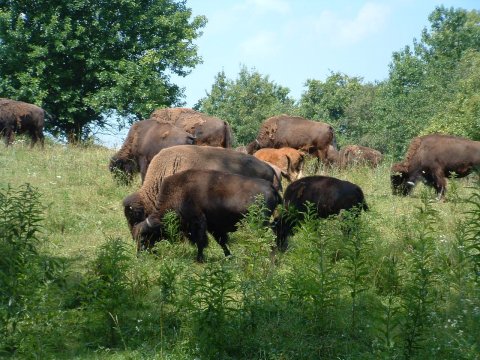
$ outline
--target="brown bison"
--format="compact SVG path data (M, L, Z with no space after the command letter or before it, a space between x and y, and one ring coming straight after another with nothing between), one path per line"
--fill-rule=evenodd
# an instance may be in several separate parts
M297 116L280 115L269 118L262 123L257 136L255 140L247 145L247 151L250 155L262 148L275 148L290 147L317 156L319 160L325 160L326 158L329 144L336 147L334 132L333 128L328 124L305 119Z
M158 192L155 211L140 223L135 225L132 233L137 242L137 250L149 248L162 238L162 218L168 210L174 210L180 219L182 231L197 248L197 261L203 262L204 258L203 250L208 244L207 231L211 234L223 249L225 256L230 256L230 251L227 246L229 232L234 232L237 224L247 212L249 207L255 200L257 196L262 195L270 215L281 200L280 195L270 182L262 179L245 177L241 175L209 170L190 169L167 177L163 182Z
M123 202L125 216L131 232L134 225L144 220L155 211L159 191L163 182L167 177L179 172L191 169L216 170L241 175L248 177L264 179L274 184L274 188L280 188L280 180L272 167L251 155L240 153L232 149L228 149L213 147L191 145L185 146L175 146L161 150L153 159L147 171L143 185L138 191L126 197Z
M134 174L140 172L143 183L148 166L155 155L162 149L177 145L193 144L195 140L194 137L185 131L171 124L162 124L152 120L144 120L136 122L132 125L122 146L118 152L111 158L109 168L117 179L130 183L133 179Z
M409 195L418 181L422 180L425 184L434 188L439 199L444 198L446 187L446 177L454 174L458 177L464 177L480 166L480 142L454 136L434 134L414 138L411 142L404 160L401 162L393 164L391 171L391 183L393 193L397 195Z
M327 162L332 165L336 165L342 168L350 166L359 165L366 165L372 167L376 167L382 162L383 156L379 151L368 147L357 145L349 145L342 147L339 151L335 149L331 144L328 149L327 158Z
M354 208L361 210L368 210L362 189L357 185L350 182L331 177L323 176L308 176L293 182L286 188L284 195L284 201L285 209L276 220L276 226L277 240L281 249L286 249L288 237L291 233L297 222L301 220L301 215L306 212L307 208L306 203L309 202L315 206L316 214L321 218L326 218L332 215L338 214L343 210L350 210ZM291 207L295 210L296 216L292 219L289 215Z
M259 150L254 153L254 156L262 160L274 165L280 169L282 175L290 182L294 181L298 178L301 177L304 163L304 153L298 150L287 147L278 149L268 148L264 148Z
M228 148L232 147L232 132L229 124L221 119L201 113L189 108L166 108L164 109L157 109L151 114L151 118L162 123L169 123L181 128L188 132L196 138L196 145L205 145Z
M45 123L45 119L52 119L51 115L47 113L44 109L32 104L24 102L2 98L0 98L0 128L1 134L5 139L5 145L8 146L13 143L15 134L28 134L31 139L31 147L33 147L39 140L42 147L44 147L44 136L43 131Z

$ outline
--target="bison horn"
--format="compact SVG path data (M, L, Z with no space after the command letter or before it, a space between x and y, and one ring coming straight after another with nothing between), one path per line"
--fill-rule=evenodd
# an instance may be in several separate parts
M415 183L411 181L407 181L407 184L411 186L414 186L415 184Z
M146 219L146 223L149 228L153 228L154 227L150 222L148 216Z

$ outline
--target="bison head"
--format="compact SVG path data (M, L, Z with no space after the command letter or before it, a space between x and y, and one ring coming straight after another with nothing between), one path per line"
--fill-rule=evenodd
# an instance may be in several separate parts
M135 225L132 230L132 235L137 244L137 252L145 250L151 249L157 241L158 242L162 238L161 227L161 222L154 217L150 216L143 221Z
M407 169L402 164L398 163L392 166L391 171L391 177L390 175L391 180L392 192L395 195L400 195L405 196L409 195L415 186L415 182L410 179L409 173Z
M120 183L128 185L133 181L133 173L137 170L137 166L136 162L132 159L120 158L115 156L110 159L109 169L112 174L116 180Z
M133 236L133 230L135 225L145 220L146 218L145 210L142 199L138 193L134 193L126 197L123 202L124 210L124 214L127 220L129 228Z

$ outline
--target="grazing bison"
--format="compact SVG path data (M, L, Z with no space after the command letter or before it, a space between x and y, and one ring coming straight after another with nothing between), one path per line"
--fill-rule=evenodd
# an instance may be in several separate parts
M223 249L225 256L230 256L230 251L227 246L228 238L228 233L235 230L237 224L247 212L249 207L255 200L258 195L262 195L270 215L282 199L271 182L262 179L245 177L241 175L209 170L190 169L167 177L162 183L157 195L155 211L139 224L135 225L132 233L137 242L137 250L149 248L162 238L162 219L167 211L172 210L179 216L182 231L197 248L197 261L203 262L204 258L203 251L208 243L207 231L213 236Z
M394 194L404 196L409 195L418 181L423 180L425 184L434 188L439 199L444 198L446 187L446 177L456 174L456 177L464 177L480 166L480 142L454 136L437 134L433 134L414 138L411 142L404 160L398 163L393 164L391 171L391 180L392 190Z
M284 195L284 203L286 211L282 212L276 220L276 231L279 245L284 250L287 246L287 240L293 229L297 221L299 221L298 214L296 219L289 219L288 212L293 207L300 214L307 210L306 203L310 202L314 204L317 215L321 218L326 218L332 215L338 214L343 210L349 210L356 207L362 210L368 210L362 189L358 186L350 182L331 177L323 176L308 176L293 182L286 188Z
M31 148L39 141L43 149L44 146L44 136L43 131L45 123L45 119L51 119L52 117L43 109L35 105L29 103L2 98L0 98L0 128L1 134L5 139L5 145L8 146L13 143L15 134L28 134L31 139Z
M162 123L170 123L185 130L194 136L195 136L197 145L205 145L228 148L232 147L232 132L229 124L221 119L201 113L189 108L167 108L163 109L157 109L151 114L151 118Z
M329 145L336 146L333 128L329 124L308 120L304 118L296 116L281 115L269 118L262 123L256 139L247 146L247 151L250 155L262 148L275 148L290 147L317 156L319 160L326 160L327 153Z
M232 149L225 149L216 147L212 147L191 145L185 146L175 146L161 150L153 159L147 171L143 185L138 191L126 197L123 202L125 216L131 232L134 225L144 220L155 211L155 202L158 197L159 191L163 182L167 177L176 173L190 169L214 170L243 175L247 177L258 178L266 180L274 184L274 188L280 188L280 181L272 167L251 155L240 153Z
M287 147L278 149L270 148L264 148L259 150L254 153L254 156L262 160L274 165L280 169L282 175L290 182L294 181L298 178L301 177L304 163L304 154L298 150Z
M349 166L360 165L367 165L371 167L376 167L382 162L383 156L379 151L368 147L357 145L348 145L340 149L340 151L336 150L331 144L328 149L327 158L327 162L332 165L336 165L341 168L345 168Z
M148 166L155 155L162 149L176 145L193 144L195 140L194 137L185 131L171 124L162 124L152 120L145 120L136 122L132 125L122 146L118 152L111 158L109 168L116 178L122 179L129 183L133 180L133 174L139 172L143 183Z

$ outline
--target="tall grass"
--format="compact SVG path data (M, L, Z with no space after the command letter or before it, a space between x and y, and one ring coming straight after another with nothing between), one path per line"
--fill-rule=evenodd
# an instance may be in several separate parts
M472 179L451 180L451 193L445 202L434 201L434 193L420 185L409 198L392 197L389 183L388 162L379 168L321 169L321 173L352 181L363 188L370 210L357 218L348 213L329 219L317 219L311 209L304 215L284 253L271 251L276 240L263 218L264 210L260 201L254 204L229 243L233 256L227 259L214 241L206 250L206 264L194 263L195 248L181 238L174 215L169 215L168 240L156 243L155 252L137 255L121 207L121 199L138 188L139 180L130 186L118 186L108 171L108 161L113 152L107 149L48 146L43 151L28 149L18 144L0 152L0 239L1 243L0 356L15 358L289 359L360 359L383 358L428 359L477 359L480 349L480 245L480 192Z

